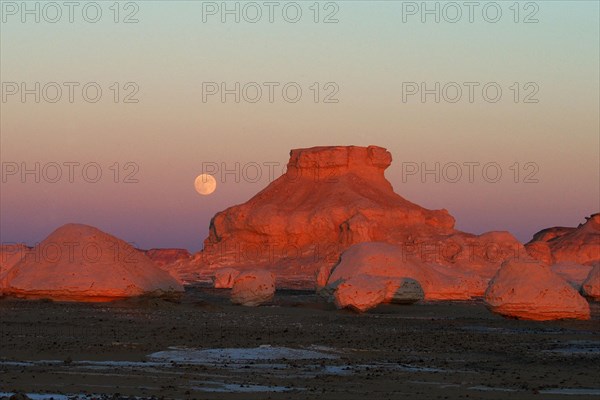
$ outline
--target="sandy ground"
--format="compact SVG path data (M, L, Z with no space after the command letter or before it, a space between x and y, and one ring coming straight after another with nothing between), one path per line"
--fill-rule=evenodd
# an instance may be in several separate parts
M390 399L421 398L442 399L465 398L496 399L571 399L600 398L600 304L592 304L594 319L590 321L535 322L508 320L492 314L479 302L427 303L408 306L385 305L363 315L338 310L311 292L279 291L273 305L256 308L229 305L227 291L196 287L190 288L179 302L151 299L140 299L96 304L58 303L47 301L0 300L0 397L16 392L35 394L45 393L113 398L136 396L143 398L256 399Z

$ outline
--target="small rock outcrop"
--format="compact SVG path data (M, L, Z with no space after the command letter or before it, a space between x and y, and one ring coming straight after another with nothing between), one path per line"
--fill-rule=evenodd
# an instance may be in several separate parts
M364 275L356 275L339 283L336 287L333 296L334 303L339 308L347 308L359 312L364 312L377 306L382 303L405 304L411 304L424 299L424 292L420 285L416 280L408 278L395 278L382 276Z
M275 276L270 272L265 270L243 271L237 276L232 287L231 296L231 301L235 304L240 304L246 306L258 306L272 301L275 293Z
M491 282L485 293L485 303L491 311L510 318L534 320L581 319L590 319L590 308L586 300L563 278L551 270L551 268L533 259L527 260L509 260L505 262Z
M359 275L348 279L338 285L334 293L334 300L336 307L340 309L347 308L359 312L364 312L375 307L384 302L388 291L386 278L366 275Z

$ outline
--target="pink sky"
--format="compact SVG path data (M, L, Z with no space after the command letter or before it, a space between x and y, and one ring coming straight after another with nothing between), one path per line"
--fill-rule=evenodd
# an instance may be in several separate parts
M36 243L57 227L68 222L88 223L143 247L183 247L196 250L202 246L211 216L224 208L246 201L269 183L266 164L275 163L284 168L290 149L323 145L379 145L391 151L394 160L386 175L398 194L427 208L447 208L457 221L458 229L478 233L490 230L508 230L524 241L539 229L556 225L575 226L600 208L598 2L559 2L541 2L537 23L516 23L507 9L501 22L422 23L419 18L403 20L400 2L340 2L336 23L315 23L307 9L301 22L222 22L217 18L202 22L202 8L193 2L139 2L138 23L115 23L108 16L95 25L85 22L32 23L11 17L2 25L0 66L2 82L0 150L4 175L0 197L1 241ZM213 195L203 197L194 192L193 183L207 162L230 168L261 164L263 177L255 182L218 171L219 186ZM466 163L493 164L501 169L503 178L494 183L478 169L471 183L466 176L454 183L441 174ZM458 102L447 101L453 95L451 81L466 90L465 82L477 82L479 89L492 82L504 91L500 102L488 102L478 88L472 103L465 96ZM206 95L207 82L232 88L256 82L264 92L260 101L252 102L256 85L250 85L237 103L232 96ZM422 102L420 93L402 101L406 82L450 88L437 104L432 94ZM441 175L405 175L410 165L433 169L439 162ZM303 91L299 101L291 103L281 89L292 82ZM83 86L101 87L99 102L86 101ZM33 95L11 94L15 86L35 91L39 81L39 104ZM81 173L85 164L90 175L99 167L103 176L95 183ZM21 177L22 167L35 169L39 162L40 183L35 182L35 172ZM72 183L64 163L78 163ZM277 82L273 103L268 100L268 82ZM65 82L77 82L72 103ZM54 184L54 165L62 165L61 178ZM63 90L61 100L52 103L57 85ZM528 95L538 102L524 102Z

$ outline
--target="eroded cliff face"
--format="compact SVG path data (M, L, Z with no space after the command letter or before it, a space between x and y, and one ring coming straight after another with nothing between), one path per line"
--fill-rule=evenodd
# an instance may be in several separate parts
M391 154L382 147L335 146L292 150L286 173L274 181L246 203L229 208L216 214L211 221L209 237L204 241L204 251L195 255L190 263L179 265L182 271L200 271L200 275L210 275L216 268L233 267L240 270L262 268L275 272L280 286L303 287L314 287L317 271L337 264L341 253L354 244L365 242L386 242L405 246L415 253L424 252L426 257L438 257L441 265L470 262L475 268L489 269L490 262L486 256L484 247L491 241L498 241L511 247L503 256L491 263L493 269L485 274L491 278L504 258L521 250L522 246L509 233L495 233L479 236L462 233L454 229L454 218L445 210L430 210L410 202L394 192L384 173L392 161Z

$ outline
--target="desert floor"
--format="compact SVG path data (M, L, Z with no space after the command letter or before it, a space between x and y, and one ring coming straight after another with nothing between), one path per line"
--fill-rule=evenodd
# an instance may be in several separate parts
M142 299L90 304L0 299L0 397L13 393L77 395L81 398L113 397L231 399L353 399L369 400L410 398L553 399L600 398L600 303L592 304L593 320L587 321L531 322L504 319L489 312L481 302L424 303L409 306L385 305L362 315L338 310L312 292L279 291L273 305L254 308L230 305L227 291L190 286L180 301Z

